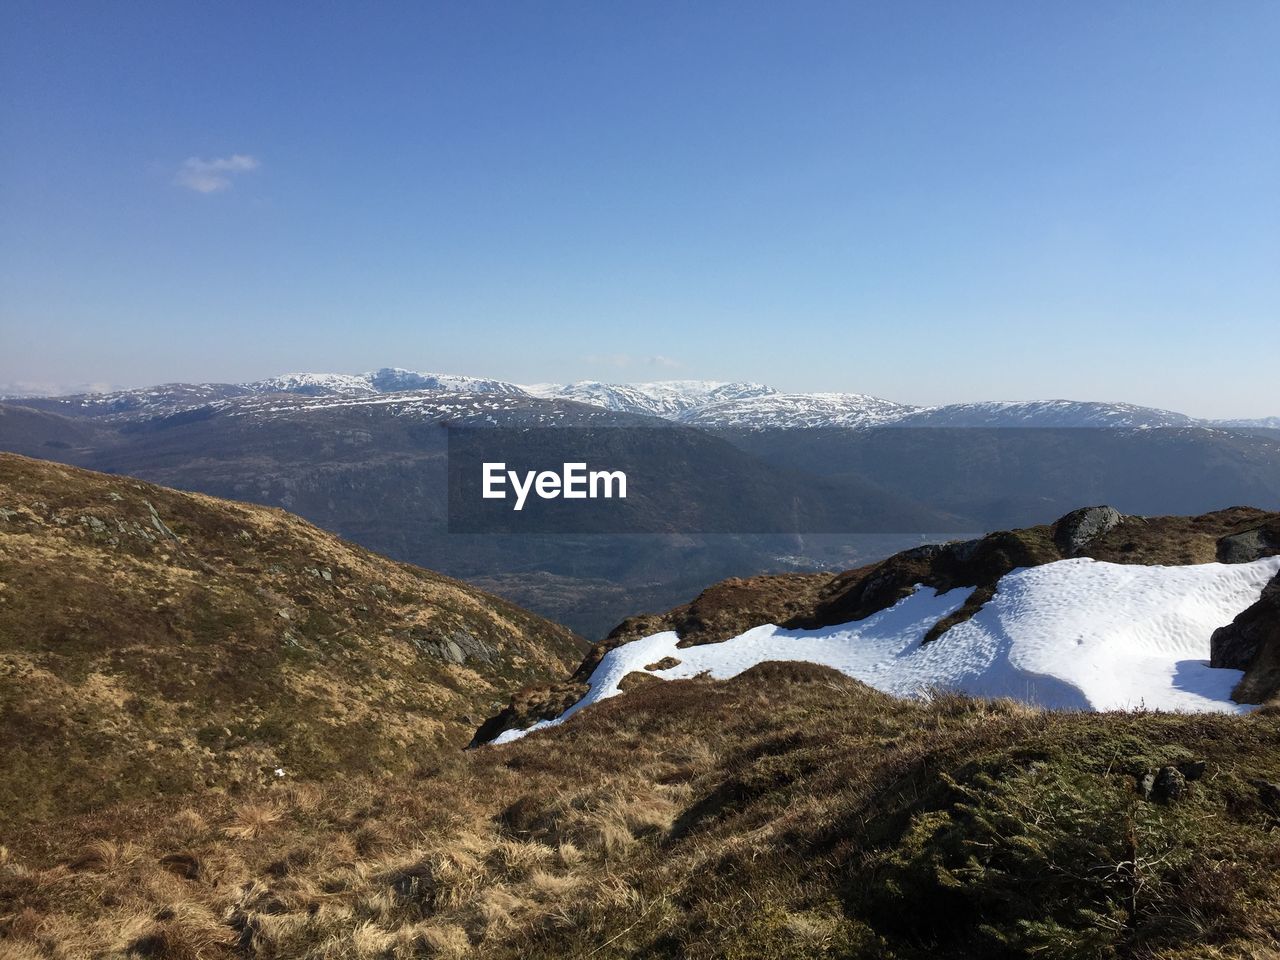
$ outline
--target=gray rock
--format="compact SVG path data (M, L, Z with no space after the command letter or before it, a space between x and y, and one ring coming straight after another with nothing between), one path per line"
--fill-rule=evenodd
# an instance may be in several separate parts
M160 517L156 508L152 505L150 501L144 500L144 503L150 512L152 524L160 535L175 541L179 540L178 536L168 527Z
M436 630L428 628L412 628L409 633L409 640L424 654L455 664L460 665L472 660L488 663L496 656L496 651L491 646L464 629L457 629L448 634L443 634Z
M1126 517L1113 507L1102 505L1082 508L1072 512L1059 519L1053 526L1052 531L1055 544L1064 556L1074 556L1090 543L1105 534L1123 521Z
M1153 791L1156 777L1153 772L1148 771L1138 779L1138 790L1143 799L1147 800L1151 798Z
M77 518L81 524L88 527L93 534L106 534L108 529L104 521L95 516L82 515Z
M1275 554L1280 547L1269 539L1261 528L1222 538L1217 543L1217 561L1223 563L1248 563Z

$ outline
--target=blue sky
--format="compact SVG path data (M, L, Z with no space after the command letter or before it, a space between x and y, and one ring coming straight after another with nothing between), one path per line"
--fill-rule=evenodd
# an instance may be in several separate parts
M1126 400L1212 416L1280 414L1280 40L1280 4L1272 2L960 3L85 3L9 1L0 12L0 384L142 384L171 380L241 380L301 369L357 371L387 364L522 380L707 378L763 380L785 389L857 390L915 403L1044 397Z

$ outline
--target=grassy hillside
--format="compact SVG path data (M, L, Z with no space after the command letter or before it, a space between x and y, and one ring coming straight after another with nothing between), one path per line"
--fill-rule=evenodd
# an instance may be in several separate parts
M0 740L0 828L162 794L244 790L266 781L398 772L467 742L478 719L518 687L561 674L581 656L580 641L570 632L455 580L375 556L278 509L249 506L11 455L0 455Z
M123 809L21 837L0 867L0 926L12 956L289 957L714 957L1019 958L1023 957L1260 958L1273 956L1280 934L1280 868L1274 836L1280 821L1280 716L1265 711L1252 717L1042 713L1008 703L942 698L931 703L897 701L818 666L770 664L728 681L652 682L520 743L451 755L395 780L341 778L317 785L268 784L236 797L215 793Z

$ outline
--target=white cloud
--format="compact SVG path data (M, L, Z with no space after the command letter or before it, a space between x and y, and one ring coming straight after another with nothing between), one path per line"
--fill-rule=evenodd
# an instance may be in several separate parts
M205 194L222 191L231 187L233 175L254 170L259 166L259 162L255 157L244 154L234 154L227 157L207 159L192 157L187 158L176 173L174 181L177 185Z
M649 365L659 367L671 369L678 368L684 365L682 362L676 359L662 355L655 355L647 359Z
M589 355L582 358L585 362L595 365L611 366L621 369L644 366L671 369L683 366L681 361L662 355L655 355L644 357L638 357L624 353L599 355Z

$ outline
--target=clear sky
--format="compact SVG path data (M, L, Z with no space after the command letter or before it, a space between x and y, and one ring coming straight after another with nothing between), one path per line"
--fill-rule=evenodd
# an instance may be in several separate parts
M1133 401L1209 416L1280 415L1280 2L1265 0L1114 2L551 2L151 3L6 0L0 17L0 384L61 386L251 379L297 369L356 371L387 365L528 380L759 379L784 389L864 391L911 403L1050 397Z

